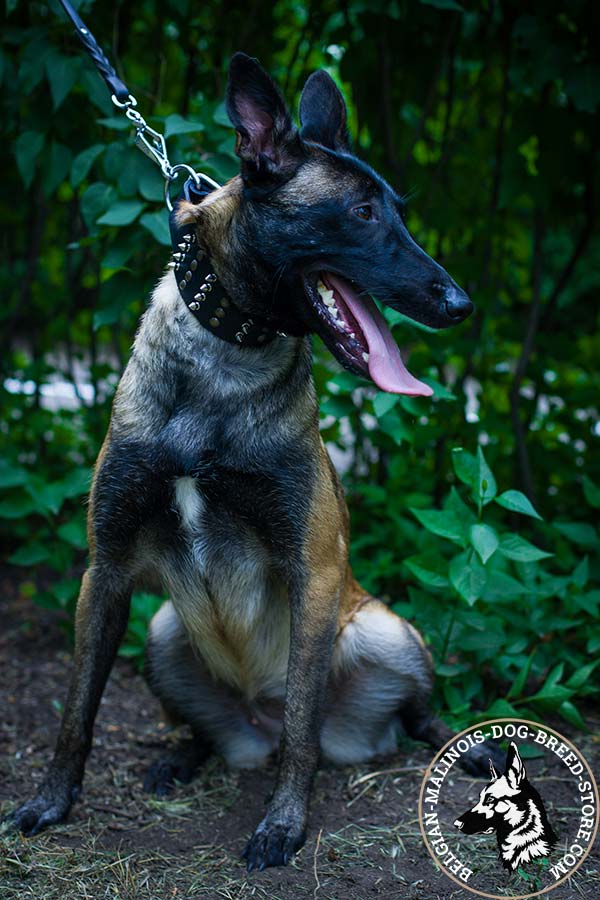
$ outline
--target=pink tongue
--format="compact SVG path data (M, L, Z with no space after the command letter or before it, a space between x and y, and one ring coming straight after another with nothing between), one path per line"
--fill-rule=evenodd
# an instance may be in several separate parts
M370 377L381 390L389 392L415 396L431 396L433 392L432 388L417 379L409 373L404 364L397 346L386 322L373 301L368 297L358 295L346 281L333 274L328 272L325 277L329 287L339 294L357 322L367 341L369 352L368 368Z

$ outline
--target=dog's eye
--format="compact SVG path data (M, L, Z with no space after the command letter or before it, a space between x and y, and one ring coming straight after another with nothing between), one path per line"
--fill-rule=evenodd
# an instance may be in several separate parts
M369 221L368 220L372 219L372 209L370 205L362 205L357 207L353 208L353 212L358 218Z

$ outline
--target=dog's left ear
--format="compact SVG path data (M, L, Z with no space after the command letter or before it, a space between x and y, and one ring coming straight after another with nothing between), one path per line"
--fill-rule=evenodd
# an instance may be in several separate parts
M297 132L281 93L276 85L256 60L243 53L236 53L231 59L226 99L227 113L237 132L236 152L242 162L242 176L247 183L256 183L289 177L298 163L300 150Z
M507 752L505 776L511 789L515 790L518 789L521 783L526 777L524 766L519 754L517 746L514 741L511 741L509 748Z
M301 124L301 139L308 141L318 143L331 149L346 152L350 151L350 140L347 128L347 111L344 99L332 78L323 70L318 70L309 77L302 92L299 111Z

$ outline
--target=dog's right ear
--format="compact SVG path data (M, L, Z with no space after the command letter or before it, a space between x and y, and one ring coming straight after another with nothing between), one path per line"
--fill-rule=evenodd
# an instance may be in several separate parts
M231 59L227 89L226 102L227 113L237 133L236 152L242 162L242 175L246 183L257 183L289 177L298 163L300 150L297 132L281 93L273 81L256 60L243 53L236 53Z

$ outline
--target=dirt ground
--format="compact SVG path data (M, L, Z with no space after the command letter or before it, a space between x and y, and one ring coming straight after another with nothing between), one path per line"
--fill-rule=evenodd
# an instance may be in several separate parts
M174 738L159 721L159 709L142 680L127 662L119 660L102 701L82 797L72 810L68 823L29 840L16 835L0 835L0 900L80 900L110 898L145 900L208 898L287 900L365 900L378 897L429 900L463 900L474 895L462 890L436 869L425 847L418 827L417 801L422 777L432 751L407 741L395 756L367 766L320 770L316 779L307 843L289 867L247 874L239 854L263 813L275 772L229 773L218 758L211 758L192 785L179 787L169 801L158 801L141 792L144 770ZM70 652L55 615L4 595L0 602L0 813L6 813L30 795L41 779L55 739L69 671ZM568 883L550 894L557 900L582 900L600 897L600 855L597 848ZM564 813L556 775L537 760L527 764L538 788L542 782L548 816L559 822ZM484 863L490 867L497 893L515 897L524 888L500 870L495 847L488 837L481 844ZM452 780L457 809L462 812L483 785L461 773ZM573 735L579 747L597 772L599 742L591 736ZM599 721L589 723L597 734Z

